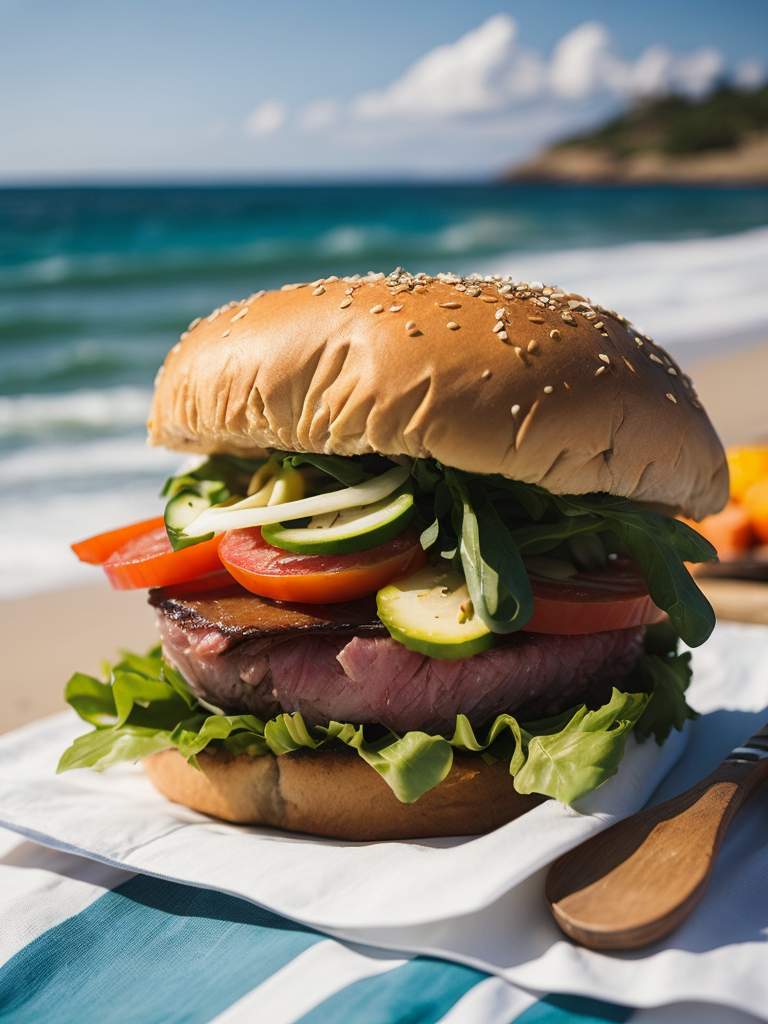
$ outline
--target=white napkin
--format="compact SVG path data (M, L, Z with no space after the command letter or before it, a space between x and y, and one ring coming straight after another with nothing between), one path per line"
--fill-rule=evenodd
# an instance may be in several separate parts
M162 800L134 766L115 769L101 775L86 770L52 776L59 753L83 725L67 712L0 739L0 823L40 842L134 870L230 892L341 936L403 950L426 951L475 964L539 991L570 991L638 1006L660 1005L685 998L734 1005L760 1016L768 1013L768 952L760 929L768 924L768 902L751 884L768 862L750 832L744 845L743 830L759 828L760 796L754 798L730 837L709 895L690 923L652 953L614 958L582 950L565 941L552 923L543 900L544 868L560 853L643 805L685 750L679 733L664 747L631 744L618 776L579 804L579 812L550 801L488 836L465 839L357 844L293 836L268 830L228 826ZM695 656L696 674L691 700L708 714L690 728L692 746L666 783L665 796L691 785L763 722L758 712L768 706L768 629L723 625ZM738 917L730 913L736 876ZM752 874L743 875L745 849ZM750 975L737 968L742 962L748 964Z

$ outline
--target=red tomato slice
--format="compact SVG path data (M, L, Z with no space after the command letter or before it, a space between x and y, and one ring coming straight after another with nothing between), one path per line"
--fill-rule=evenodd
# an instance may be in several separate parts
M608 562L604 570L582 572L568 580L561 582L530 574L535 607L531 620L523 627L526 631L557 634L582 634L620 629L662 621L666 618L666 614L654 604L649 595L646 583L636 564L627 558Z
M72 549L80 561L90 564L101 565L116 551L121 548L129 541L149 531L163 525L164 521L162 516L139 522L97 535L72 545Z
M113 588L119 590L158 587L189 581L222 568L218 553L221 535L178 551L173 551L164 526L160 525L129 541L109 557L103 564L103 568Z
M343 602L370 595L392 581L409 575L426 565L427 558L419 542L418 535L411 527L388 543L358 553L345 555L305 555L288 552L264 542L259 527L226 532L219 551L221 561L234 578L246 589L261 596L293 602L319 604Z

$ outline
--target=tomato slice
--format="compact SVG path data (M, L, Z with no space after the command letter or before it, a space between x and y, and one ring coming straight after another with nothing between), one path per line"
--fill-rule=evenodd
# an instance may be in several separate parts
M666 614L653 603L642 575L636 564L627 558L607 562L603 570L582 572L568 580L561 582L530 574L535 606L531 620L523 627L526 631L557 634L582 634L620 629L666 620Z
M427 564L427 558L419 542L418 533L409 528L389 542L358 553L342 555L305 555L289 552L271 545L262 539L260 527L230 531L225 534L219 550L221 561L234 578L246 589L261 596L293 602L319 604L343 602L370 595L392 581L412 574Z
M138 522L94 536L70 546L80 561L90 564L101 565L116 551L133 539L164 524L164 520L162 516Z
M112 554L103 564L103 568L113 588L119 590L158 587L189 581L221 569L218 550L221 540L220 536L174 552L161 519L161 525L133 538Z

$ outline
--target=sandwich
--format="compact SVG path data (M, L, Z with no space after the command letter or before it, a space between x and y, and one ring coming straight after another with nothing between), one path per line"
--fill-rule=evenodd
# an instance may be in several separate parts
M688 377L667 353L618 314L561 289L499 276L412 275L401 270L288 286L228 304L189 325L157 374L148 441L187 455L186 464L164 485L164 514L72 545L81 559L101 565L115 588L147 587L162 643L147 655L125 654L105 682L77 673L67 685L66 699L93 728L63 753L59 770L141 760L152 783L169 799L226 820L353 840L476 834L498 827L548 797L572 803L615 775L629 738L659 743L694 714L685 701L690 653L712 630L715 616L685 565L714 559L716 550L687 523L720 510L729 495L724 451Z

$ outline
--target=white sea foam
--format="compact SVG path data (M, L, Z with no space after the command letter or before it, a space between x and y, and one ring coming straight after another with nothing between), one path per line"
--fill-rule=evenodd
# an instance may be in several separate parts
M0 442L14 439L51 437L62 431L69 433L102 431L140 427L146 423L152 394L148 389L125 386L102 389L82 389L56 394L27 394L0 397Z
M661 344L733 338L768 329L768 307L765 290L768 261L768 227L733 235L696 239L638 243L555 252L512 253L495 259L487 271L555 284L590 297L606 307L616 309Z

